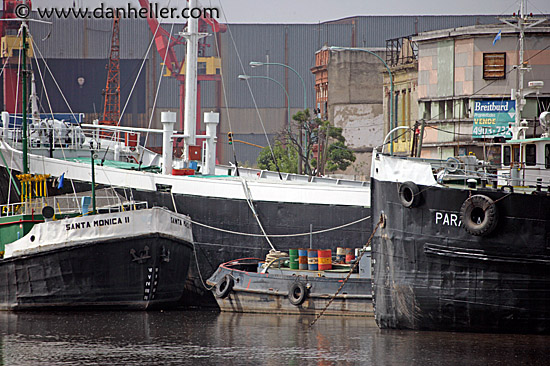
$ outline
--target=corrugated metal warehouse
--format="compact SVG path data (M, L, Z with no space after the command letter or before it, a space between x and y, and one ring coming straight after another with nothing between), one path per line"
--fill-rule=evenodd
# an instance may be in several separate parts
M300 79L286 68L275 66L252 68L247 64L251 61L284 63L295 69L303 78L306 86L308 108L314 108L314 77L310 70L315 60L315 52L324 45L348 47L385 47L386 40L425 31L469 25L498 23L496 16L362 16L316 24L230 24L227 31L218 37L210 36L206 38L207 47L204 56L216 55L218 47L222 61L221 69L223 84L212 81L201 81L201 100L202 112L213 110L220 112L219 140L219 163L227 163L234 156L227 142L227 131L233 131L236 138L263 146L267 144L256 106L268 136L271 140L285 126L287 115L286 95L280 86L268 80L253 79L246 82L236 78L240 74L268 76L280 82L288 90L291 115L304 106L303 88ZM71 19L54 20L52 25L31 22L30 28L35 45L35 58L42 74L46 74L45 85L54 112L70 112L45 66L42 55L74 112L85 113L89 121L102 114L103 104L102 91L105 87L112 26L112 20ZM162 58L151 43L152 35L145 20L121 19L120 26L121 109L126 104L130 91L135 84L134 90L125 110L123 122L126 126L148 127L161 71ZM159 112L165 110L177 111L179 107L179 81L164 76L161 83L151 127L160 129ZM236 144L237 160L254 165L260 149L252 146ZM37 84L43 109L49 111L40 80ZM183 25L163 24L163 28L174 33L181 32ZM161 146L160 136L150 136L147 143L151 146ZM183 57L185 50L181 45L176 51L179 59ZM80 86L76 80L80 77L84 78L84 84ZM34 69L39 70L34 60Z

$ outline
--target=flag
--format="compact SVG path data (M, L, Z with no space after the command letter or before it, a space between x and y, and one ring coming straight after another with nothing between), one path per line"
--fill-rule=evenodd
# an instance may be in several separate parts
M501 30L499 30L499 31L495 37L493 41L493 46L495 45L497 41L501 39Z
M58 184L57 189L61 189L63 187L64 179L64 173L59 177L58 182Z

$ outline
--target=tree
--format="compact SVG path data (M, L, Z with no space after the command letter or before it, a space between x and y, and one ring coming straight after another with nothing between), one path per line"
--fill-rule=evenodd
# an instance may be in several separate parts
M329 121L323 121L317 118L312 119L308 109L296 113L293 117L293 122L288 130L282 131L276 139L273 149L273 156L268 147L263 150L258 158L258 166L262 169L275 170L274 155L282 172L300 173L311 175L324 175L326 171L331 172L338 170L344 170L355 161L355 154L345 145L345 138L342 134L342 128L332 126Z
M258 166L261 169L265 169L269 170L276 171L277 169L276 165L273 159L273 155L276 158L281 172L294 173L298 173L297 166L298 166L297 162L298 158L296 153L292 153L283 143L280 139L276 139L272 147L273 149L273 154L271 154L270 147L265 147L260 153L257 160Z

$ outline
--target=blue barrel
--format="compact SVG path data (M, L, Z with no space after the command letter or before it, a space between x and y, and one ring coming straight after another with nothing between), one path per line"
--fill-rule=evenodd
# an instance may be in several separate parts
M317 271L318 269L318 250L308 249L308 270Z
M308 268L308 253L307 249L300 249L302 248L298 249L298 259L299 267L297 267L301 270L307 270Z

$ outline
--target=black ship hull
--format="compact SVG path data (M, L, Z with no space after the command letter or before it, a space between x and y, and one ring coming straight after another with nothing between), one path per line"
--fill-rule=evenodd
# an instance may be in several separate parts
M0 310L31 310L61 308L76 309L97 308L144 310L154 308L166 308L180 305L185 292L184 287L188 271L192 250L192 244L159 234L153 234L129 238L120 238L79 244L34 254L23 255L0 260Z
M216 306L215 300L202 282L214 273L220 264L236 258L264 256L271 248L264 237L239 235L212 229L217 228L243 233L261 234L261 229L247 201L242 199L224 198L165 192L161 190L154 191L125 188L116 188L118 194L139 201L146 201L149 207L163 207L174 211L174 202L178 213L189 215L196 222L206 224L212 228L193 224L195 248L186 287L188 293L181 304L188 306ZM302 233L310 231L316 231L334 228L370 216L370 207L355 205L340 205L258 201L252 201L264 230L270 235ZM311 247L318 249L335 249L339 247L359 247L365 244L370 234L371 229L370 218L339 229L311 236ZM310 235L271 238L273 245L279 250L287 250L291 248L310 247ZM83 181L72 180L70 185L67 181L61 190L54 186L48 186L48 196L72 193L74 188L77 192L91 191L91 183ZM9 191L9 175L5 167L0 167L0 199L6 203L8 199L8 191L11 195L10 201L15 203L19 199L13 190Z
M233 234L194 224L193 229L195 248L195 264L191 265L187 287L192 294L184 300L185 305L215 306L216 302L211 294L203 285L202 281L211 276L217 269L220 264L236 258L253 257L264 257L271 248L263 236L246 236ZM254 201L254 206L260 221L266 232L271 235L301 233L308 232L311 225L313 231L333 228L370 216L370 207L279 202ZM178 213L189 215L194 221L218 228L244 233L262 234L257 221L245 200L219 198L132 190L133 199L148 201L150 206L173 208L173 198L176 203ZM311 236L311 246L316 249L331 249L335 251L337 247L361 247L366 243L371 231L371 220L368 219L353 225ZM276 249L284 251L293 248L310 247L310 235L270 238Z
M400 183L371 180L373 223L383 213L385 220L378 230L372 242L373 274L373 298L376 322L382 328L403 328L423 330L529 333L550 333L550 222L550 196L544 193L534 194L512 193L494 189L459 189L439 187L419 186L419 198L411 208L405 208L399 196ZM471 195L483 195L492 199L498 211L496 226L492 232L484 236L472 235L465 230L460 219L461 206Z

